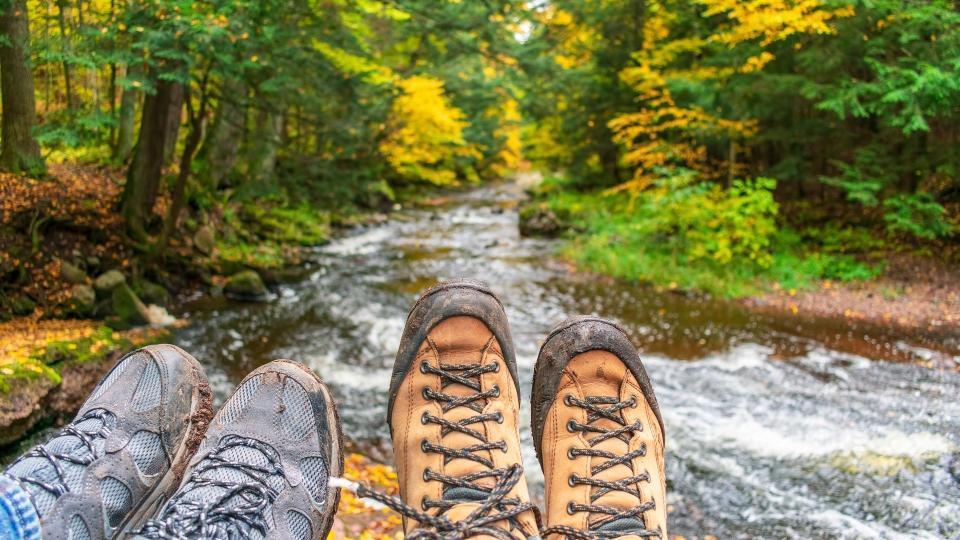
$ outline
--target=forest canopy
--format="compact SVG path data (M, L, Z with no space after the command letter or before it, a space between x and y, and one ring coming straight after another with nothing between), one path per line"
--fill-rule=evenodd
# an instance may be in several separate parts
M542 170L548 178L537 192L538 201L571 222L581 262L609 273L640 278L693 263L710 268L715 281L730 281L729 268L750 279L816 251L830 256L809 272L817 277L869 277L879 270L870 253L906 245L951 257L959 220L960 10L954 1L716 0L560 0L540 1L394 0L264 0L1 0L2 169L43 179L52 163L102 164L123 171L119 200L109 202L122 217L123 242L141 252L163 253L180 227L214 221L237 224L237 242L280 238L242 232L241 221L266 215L252 207L269 207L271 228L289 232L307 211L334 213L380 207L428 189L501 179L522 167ZM691 288L723 289L703 280L692 280ZM37 221L25 219L19 225L28 234Z

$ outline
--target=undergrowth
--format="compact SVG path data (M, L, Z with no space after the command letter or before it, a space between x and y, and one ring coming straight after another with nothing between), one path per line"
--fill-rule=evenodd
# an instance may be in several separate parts
M767 179L734 182L729 189L694 181L692 177L675 177L664 181L635 196L619 193L572 191L564 179L550 178L537 188L534 203L548 207L568 231L561 251L564 256L589 270L621 278L646 282L672 289L694 290L729 298L757 295L776 287L788 289L809 289L822 280L850 281L871 279L882 273L883 267L871 254L882 247L867 230L856 228L809 228L799 231L782 224L772 193L775 181Z

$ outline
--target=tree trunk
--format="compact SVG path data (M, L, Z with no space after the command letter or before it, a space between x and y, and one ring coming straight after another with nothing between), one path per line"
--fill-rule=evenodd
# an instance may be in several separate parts
M43 165L39 147L32 133L36 118L33 75L30 69L27 49L29 34L26 5L26 0L0 0L0 35L6 36L6 42L0 45L0 89L2 89L2 149L0 149L0 168L11 171L42 171Z
M67 107L71 109L75 108L75 95L73 90L72 77L72 70L69 62L65 59L62 64L64 75L64 79ZM61 35L61 40L65 48L67 53L69 53L68 37L67 35L65 10L67 5L65 0L60 0L57 2L58 12L58 19Z
M201 156L206 161L209 171L209 181L212 188L216 189L221 186L235 166L239 153L240 142L245 127L246 115L242 102L245 96L244 86L233 81L224 84L220 99L218 103L214 121L209 133L204 142Z
M128 171L126 184L121 203L121 210L128 234L135 240L143 242L147 240L146 228L147 221L155 201L161 178L166 144L166 132L170 106L174 94L173 87L179 83L165 80L158 80L154 94L145 96L140 131L133 159Z
M284 119L282 114L271 112L261 112L258 124L260 142L257 146L251 169L251 173L256 180L264 181L273 177L275 170L277 152L281 143Z
M121 96L120 112L118 122L118 131L116 144L114 148L114 158L120 162L126 162L130 155L133 145L133 141L135 125L135 116L136 108L139 96L139 91L132 87L124 89ZM139 64L134 64L127 67L127 78L129 79L139 75L141 71Z
M172 233L175 229L184 204L186 184L190 175L194 155L201 142L207 105L206 82L206 76L200 87L200 101L198 113L194 114L189 92L189 87L184 87L183 98L186 104L190 128L180 160L180 169L171 196L171 203L155 253L158 258L162 258Z
M174 83L172 96L170 102L168 116L166 122L165 137L166 143L164 157L164 164L170 163L174 156L178 139L181 122L181 112L183 107L184 95L184 88L182 84L178 83Z

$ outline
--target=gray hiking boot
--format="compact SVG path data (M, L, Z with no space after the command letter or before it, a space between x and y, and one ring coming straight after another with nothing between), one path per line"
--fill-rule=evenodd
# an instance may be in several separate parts
M301 540L324 540L331 527L339 499L339 490L328 484L329 476L340 476L343 467L339 418L328 390L321 380L306 366L287 360L278 360L263 366L248 375L214 418L201 446L190 463L186 477L177 491L156 516L143 527L140 538L155 539L184 538L224 539L244 538L259 539L287 538Z
M187 463L200 442L212 414L209 386L200 364L187 353L172 345L157 345L135 351L122 358L93 391L73 421L48 442L31 450L6 469L4 474L13 479L28 493L40 519L43 538L76 540L119 537L143 524L178 486Z

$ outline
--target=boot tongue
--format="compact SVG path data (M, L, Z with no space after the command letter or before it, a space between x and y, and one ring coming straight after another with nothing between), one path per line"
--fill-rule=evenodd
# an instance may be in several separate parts
M631 533L635 533L638 531L645 530L644 524L636 518L624 518L607 521L596 528L596 531L619 533L622 534L616 538L623 540L629 537L638 538L635 535L631 536Z
M486 500L489 494L481 490L462 487L452 487L444 491L442 498L443 500L452 502L461 503L475 502L480 503Z

